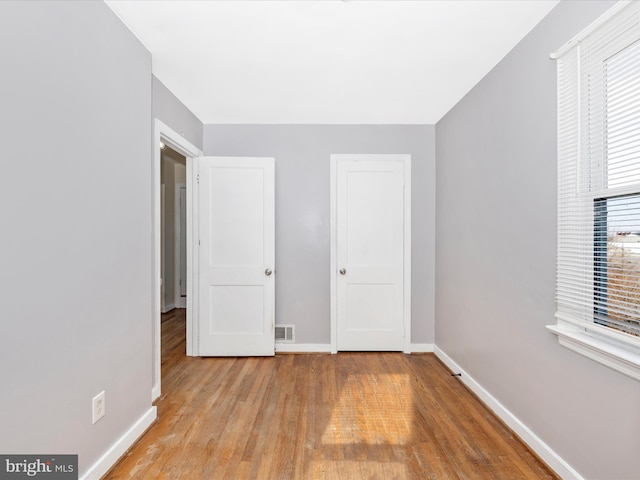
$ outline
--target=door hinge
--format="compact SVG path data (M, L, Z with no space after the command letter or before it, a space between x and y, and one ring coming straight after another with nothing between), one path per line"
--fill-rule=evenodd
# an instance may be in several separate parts
M198 183L199 185L200 176L201 175L197 174L196 179L196 183Z

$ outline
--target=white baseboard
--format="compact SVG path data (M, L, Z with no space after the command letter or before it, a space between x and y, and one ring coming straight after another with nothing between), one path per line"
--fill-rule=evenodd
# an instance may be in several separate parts
M331 353L331 344L311 344L289 343L275 343L275 351L279 353Z
M530 429L467 373L443 351L438 346L434 346L434 351L436 355L449 369L455 373L461 373L460 380L472 391L505 423L551 468L564 480L584 480L583 477Z
M161 311L162 313L166 313L176 308L176 304L174 303L173 303L161 307Z
M434 344L416 344L412 343L411 345L410 343L410 353L430 353L434 352Z
M107 452L80 477L80 480L99 480L120 458L135 442L157 418L157 408L153 405L141 418L132 425L130 429L111 446Z
M278 353L332 353L331 344L311 344L289 343L275 343L275 351ZM434 344L410 344L410 353L430 353L434 352Z

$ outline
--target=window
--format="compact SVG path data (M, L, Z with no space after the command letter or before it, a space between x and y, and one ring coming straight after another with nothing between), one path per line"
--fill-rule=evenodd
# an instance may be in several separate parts
M640 306L640 195L635 194L609 198L594 199L594 322L635 336L640 336L639 310Z
M558 335L561 344L639 380L640 374L640 2L621 2L556 54L558 61L558 215L557 324L547 328Z

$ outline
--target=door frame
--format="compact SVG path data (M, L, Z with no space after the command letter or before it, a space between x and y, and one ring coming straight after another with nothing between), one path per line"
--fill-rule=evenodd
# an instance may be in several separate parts
M330 310L331 320L331 353L337 353L337 277L338 270L337 259L337 167L339 162L366 161L391 161L403 163L404 181L404 209L403 288L404 353L411 353L411 154L331 154L330 159L330 289L331 306Z
M192 171L194 158L202 156L202 151L192 144L181 135L158 119L155 118L152 150L153 154L152 165L152 210L152 268L151 274L152 296L152 389L151 394L152 402L161 396L161 267L161 214L162 210L161 201L161 151L160 144L163 143L182 155L186 158L187 200L187 319L186 323L187 333L187 355L191 355L191 348L193 344L192 331L192 324L198 320L193 316L198 314L194 306L194 265L198 265L196 259L192 258L198 253L192 244L195 238L192 231L193 225L192 219L193 213L193 180Z

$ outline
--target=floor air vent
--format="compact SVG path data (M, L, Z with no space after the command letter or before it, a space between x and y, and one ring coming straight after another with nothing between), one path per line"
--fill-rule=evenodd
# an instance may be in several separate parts
M295 343L295 325L275 325L275 341L279 343Z

